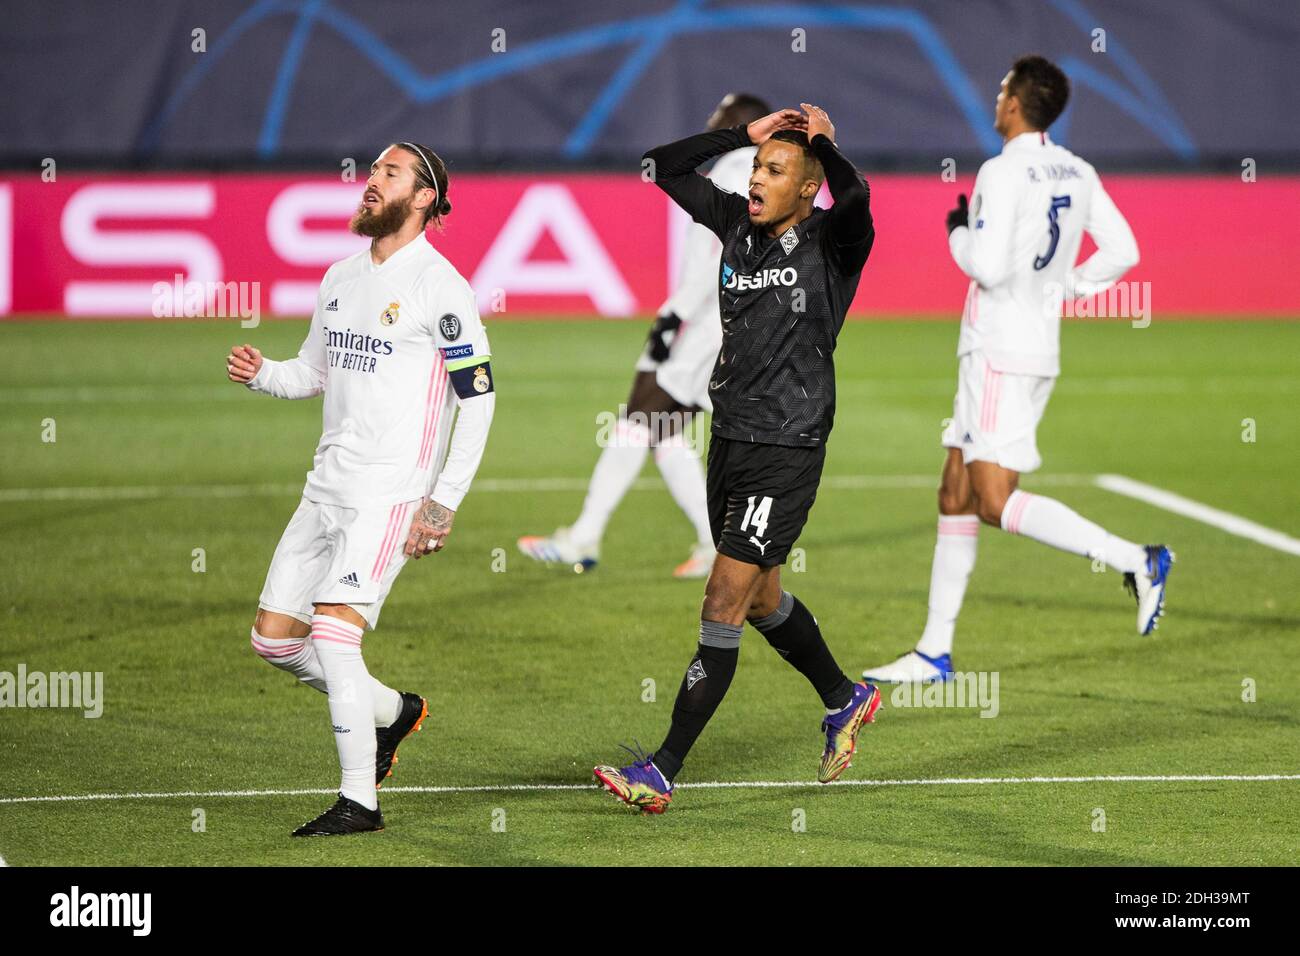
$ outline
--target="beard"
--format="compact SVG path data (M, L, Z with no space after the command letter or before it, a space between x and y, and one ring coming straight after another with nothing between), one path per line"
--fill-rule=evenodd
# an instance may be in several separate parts
M413 195L401 199L385 202L375 211L363 204L359 206L349 223L349 230L361 236L377 239L396 233L403 226L410 214Z

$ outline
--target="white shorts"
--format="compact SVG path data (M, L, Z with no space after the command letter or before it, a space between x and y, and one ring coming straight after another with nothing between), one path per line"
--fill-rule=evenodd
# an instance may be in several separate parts
M976 351L960 356L958 382L952 419L941 439L943 447L962 449L964 462L988 461L1019 473L1031 473L1042 464L1036 442L1036 430L1045 410L1056 378L998 372L991 367L982 353Z
M259 600L259 607L310 623L315 603L336 603L352 606L374 629L384 600L406 560L404 549L412 520L422 501L417 499L399 505L357 509L313 502L304 498L291 518L277 546Z
M658 363L650 356L648 344L635 365L638 372L655 371L657 384L679 404L689 407L697 407L711 413L712 407L708 386L721 346L721 329L702 322L684 322L672 338L668 359Z

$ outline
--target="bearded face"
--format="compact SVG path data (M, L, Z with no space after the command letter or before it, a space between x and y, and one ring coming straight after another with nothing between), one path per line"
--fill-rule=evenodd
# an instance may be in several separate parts
M374 239L379 239L399 231L411 213L414 192L396 199L384 200L374 188L367 188L363 198L349 224L350 230L355 234Z

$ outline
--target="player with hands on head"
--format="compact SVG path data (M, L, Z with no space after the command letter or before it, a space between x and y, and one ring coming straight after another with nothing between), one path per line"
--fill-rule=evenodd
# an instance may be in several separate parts
M816 497L835 409L833 349L874 241L868 185L833 143L834 128L823 108L805 103L803 110L781 109L746 124L702 133L649 151L644 158L654 163L656 185L724 243L717 280L724 337L709 385L714 408L707 477L710 523L718 552L705 588L695 652L684 673L663 745L625 767L598 766L593 773L609 792L644 812L662 812L672 799L673 782L692 746L724 698L736 670L744 624L748 621L783 658L812 684L824 708L821 725L825 741L817 777L822 783L837 779L849 765L861 727L873 719L881 697L875 686L851 683L833 657L810 610L781 586L780 570L805 523ZM694 170L714 156L757 145L746 199L724 192ZM825 180L835 203L830 210L814 208L814 199Z
M685 432L695 416L713 410L708 385L722 340L717 281L721 242L707 227L693 223L686 228L679 276L673 291L660 308L636 367L632 388L611 437L596 462L580 514L574 522L547 535L528 535L517 539L520 552L537 561L587 572L599 562L601 544L608 522L651 454L674 500L691 522L696 538L689 557L672 572L679 579L706 577L714 561L715 547L709 523L705 479L698 451L689 446ZM756 148L748 146L717 157L707 178L721 189L739 195L745 193ZM709 130L725 129L769 114L770 106L750 93L730 93L721 100L706 123Z

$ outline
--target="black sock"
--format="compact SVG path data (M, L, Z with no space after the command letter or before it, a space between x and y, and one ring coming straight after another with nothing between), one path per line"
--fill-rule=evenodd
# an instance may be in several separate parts
M662 745L653 755L655 765L670 783L677 774L687 754L724 697L735 673L738 659L741 627L710 621L701 621L700 645L684 677L674 705L670 729Z
M784 658L812 683L827 709L834 710L842 709L852 700L853 685L840 668L823 639L815 618L801 602L788 592L783 591L777 610L765 617L750 622Z

